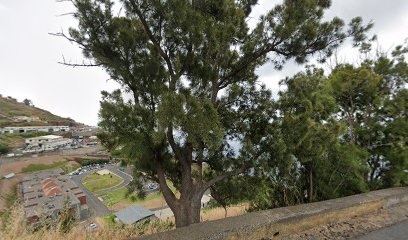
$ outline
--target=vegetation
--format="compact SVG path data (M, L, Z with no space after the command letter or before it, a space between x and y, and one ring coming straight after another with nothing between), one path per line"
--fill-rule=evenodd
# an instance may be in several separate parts
M322 69L312 67L280 82L285 90L280 92L280 99L275 103L274 120L270 125L269 134L264 136L263 153L264 161L259 161L255 167L253 175L242 175L231 189L231 182L225 181L217 184L214 193L223 197L220 202L227 198L251 200L252 210L273 208L346 196L371 190L408 185L408 120L407 116L408 102L408 65L404 56L408 51L408 47L398 46L392 53L391 57L380 53L374 58L367 58L359 64L339 64L326 75Z
M103 201L106 206L110 207L118 203L135 203L135 204L153 200L162 197L162 193L158 192L146 195L144 198L140 198L136 193L129 193L127 188L125 187L124 187L119 189L101 194L98 196L103 197L104 201Z
M33 106L33 102L30 100L26 98L27 99L25 99L21 102L28 106Z
M0 143L0 154L5 154L9 152L10 150L10 148L8 147L9 146L3 143Z
M114 174L99 175L98 173L88 174L82 181L82 183L89 191L93 192L97 192L101 190L116 186L123 182L124 180L116 175Z
M76 224L70 221L69 212L65 213L69 215L62 215L58 221L51 225L44 226L36 231L33 232L27 224L24 215L23 207L19 205L16 205L10 208L9 222L14 224L7 224L7 222L0 222L0 236L4 239L38 240L48 240L63 239L67 240L88 239L98 239L102 240L119 239L126 239L143 235L166 231L174 228L174 223L171 221L163 221L159 220L153 221L145 221L137 224L129 225L117 224L119 223L112 224L112 221L108 224L98 222L98 231L94 232L86 232L83 226Z
M81 166L80 165L75 163L76 162L69 161L66 161L62 162L56 162L49 164L31 164L26 167L22 169L22 173L28 173L45 170L61 168L65 173L68 173L77 169Z
M24 133L8 134L1 134L0 137L0 145L7 146L8 146L9 151L10 150L23 147L25 146L25 138L37 137L40 136L48 135L51 133L47 132L32 132L28 133Z
M286 0L261 17L255 28L250 30L247 24L252 8L258 1L193 1L181 0L159 1L120 1L121 6L113 8L113 1L73 0L79 25L69 30L70 36L61 35L78 44L83 51L85 57L91 60L90 66L102 66L123 89L109 93L104 91L100 114L101 120L100 125L115 144L109 144L110 150L121 149L122 155L137 168L134 179L148 178L158 182L168 205L174 211L177 228L200 221L200 201L205 191L216 183L235 175L247 172L264 158L261 146L269 129L268 125L273 119L273 105L270 92L263 85L258 83L255 69L268 61L273 63L276 69L281 69L286 61L292 59L299 63L305 63L311 55L318 54L322 62L345 38L352 37L357 46L366 39L365 33L372 25L363 26L361 18L354 18L346 29L342 20L337 18L327 21L323 21L323 13L330 5L330 1L306 0L302 1ZM174 195L165 180L170 179L180 193L180 198ZM243 145L241 151L234 151L230 142L238 142ZM123 93L130 93L131 100L126 102L122 96ZM208 163L208 175L203 169L203 162ZM116 14L113 9L123 9L122 14ZM141 184L133 184L140 188Z
M3 211L0 211L0 219L2 224L3 222L3 226L1 225L0 224L0 229L2 228L4 229L5 224L10 223L10 219L13 212L12 211L13 206L14 206L18 203L18 199L17 186L14 186L12 190L13 191L9 193L4 196L0 196L5 199L5 206L6 206Z
M110 159L76 159L77 162L83 166L86 166L96 164L102 164L109 163L110 161Z

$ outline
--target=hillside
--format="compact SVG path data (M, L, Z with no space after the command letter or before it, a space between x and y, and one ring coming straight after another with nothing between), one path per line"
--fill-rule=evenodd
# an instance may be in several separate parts
M11 126L23 126L56 125L60 125L75 126L82 125L69 118L64 118L53 114L48 111L35 107L31 105L27 105L12 98L0 97L0 127Z

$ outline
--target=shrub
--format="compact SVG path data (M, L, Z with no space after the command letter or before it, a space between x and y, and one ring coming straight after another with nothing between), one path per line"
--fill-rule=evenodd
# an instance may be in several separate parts
M10 148L5 144L1 144L0 142L0 154L5 154L9 152L10 150Z

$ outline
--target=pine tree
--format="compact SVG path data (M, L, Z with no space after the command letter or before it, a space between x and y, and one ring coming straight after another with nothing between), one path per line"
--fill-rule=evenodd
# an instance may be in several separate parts
M256 68L269 61L279 70L286 61L292 59L302 64L312 55L319 54L321 62L348 36L357 41L365 40L365 31L372 25L363 26L360 18L353 19L346 30L342 19L334 18L328 22L323 21L323 12L331 5L329 0L286 0L262 16L254 29L248 28L247 21L256 0L150 0L123 0L119 2L120 14L113 11L113 0L72 0L76 10L74 15L79 23L78 27L69 30L69 36L61 34L78 45L91 63L78 65L100 66L108 72L111 78L121 84L122 89L109 93L104 91L100 114L101 119L100 126L118 141L118 146L126 157L137 169L139 176L157 181L168 205L174 213L177 227L186 226L200 221L200 201L205 191L217 182L246 171L263 157L258 147L264 141L266 126L273 116L270 91L257 85ZM170 179L181 194L178 198L165 181ZM212 174L212 179L206 179L203 168L205 162ZM239 142L242 148L238 153L230 146L233 141Z

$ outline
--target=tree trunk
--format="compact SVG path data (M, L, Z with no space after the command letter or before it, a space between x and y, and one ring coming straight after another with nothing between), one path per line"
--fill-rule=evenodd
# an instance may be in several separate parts
M175 217L176 225L177 228L182 227L189 226L190 224L199 223L200 221L201 199L202 198L196 198L193 200L181 200L177 206L174 212Z
M312 202L313 200L313 173L311 168L310 167L309 174L309 202Z

